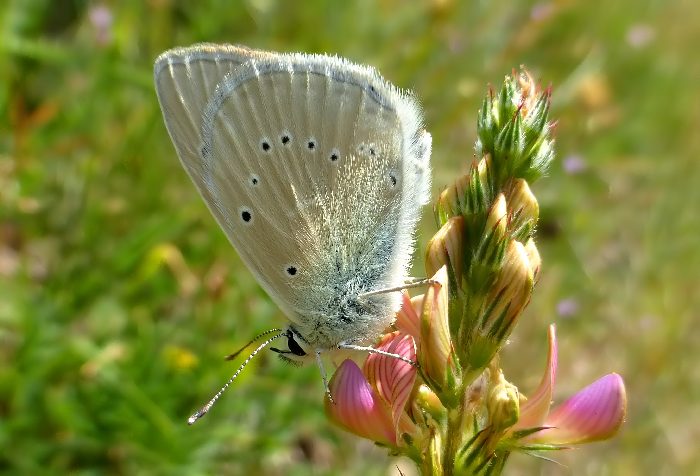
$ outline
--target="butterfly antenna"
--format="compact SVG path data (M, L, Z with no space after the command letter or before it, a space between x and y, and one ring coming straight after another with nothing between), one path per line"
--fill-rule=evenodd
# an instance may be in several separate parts
M226 383L209 401L206 405L189 417L188 422L189 426L193 424L208 412L233 381L258 352L265 348L268 345L275 340L288 334L286 332L282 332L268 339L260 345L250 354ZM271 330L266 333L272 332Z
M234 359L247 348L252 344L261 338L272 333L277 332L282 332L282 329L274 328L259 334L237 351L233 353L226 356L225 360L229 361Z

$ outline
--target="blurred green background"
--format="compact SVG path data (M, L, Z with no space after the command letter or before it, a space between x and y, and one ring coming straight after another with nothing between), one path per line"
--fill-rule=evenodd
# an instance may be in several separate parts
M152 83L152 60L167 48L202 41L239 43L270 50L336 53L377 67L392 83L415 90L425 108L427 126L434 138L434 192L453 181L473 157L476 112L488 83L499 85L504 75L524 63L544 85L553 84L558 155L549 176L533 185L543 207L538 242L544 259L543 274L531 304L504 353L506 375L526 393L534 389L544 367L547 324L557 322L560 342L558 401L607 372L620 372L628 385L629 419L617 439L554 455L562 466L525 456L513 457L507 474L700 474L697 443L700 438L700 336L698 328L700 269L700 173L697 165L700 152L700 3L625 0L614 2L566 1L536 2L434 0L429 2L373 1L342 2L257 0L188 2L162 0L110 2L15 0L0 7L0 474L366 474L398 474L397 463L375 447L330 426L322 412L323 387L315 366L298 369L286 366L267 353L252 363L206 419L189 428L184 420L228 378L235 366L221 359L257 332L285 322L239 260L181 168L162 122ZM435 229L428 212L418 241L424 244Z

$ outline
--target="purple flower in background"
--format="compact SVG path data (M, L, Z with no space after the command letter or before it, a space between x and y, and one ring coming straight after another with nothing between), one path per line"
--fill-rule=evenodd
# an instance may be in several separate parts
M558 302L556 307L558 316L565 318L571 317L578 313L579 309L579 305L577 300L573 298L567 298Z
M626 40L629 45L635 48L642 48L648 45L655 37L655 31L649 25L643 24L636 24L629 28L626 35Z
M97 43L101 46L105 46L112 42L113 37L112 33L113 17L111 10L106 5L99 4L90 8L88 14L90 23L94 30Z
M565 172L570 175L575 175L580 173L584 171L588 167L586 163L581 156L577 155L573 155L566 157L563 161L563 167Z
M531 19L537 21L541 21L546 19L551 16L554 11L554 7L553 3L547 2L543 3L538 3L533 6L530 13Z

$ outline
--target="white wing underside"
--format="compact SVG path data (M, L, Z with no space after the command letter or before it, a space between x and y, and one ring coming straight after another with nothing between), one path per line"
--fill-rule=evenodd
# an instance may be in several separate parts
M159 57L155 66L155 82L166 125L181 161L218 222L255 277L293 322L303 324L307 318L323 315L338 295L338 286L355 287L359 292L401 285L406 276L413 248L412 234L422 205L428 201L430 137L422 128L416 101L387 83L373 69L326 56L269 53L235 46L198 45L168 51Z

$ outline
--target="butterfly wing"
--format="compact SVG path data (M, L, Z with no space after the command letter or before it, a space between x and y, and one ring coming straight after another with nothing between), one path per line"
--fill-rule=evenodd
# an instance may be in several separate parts
M343 292L358 293L402 284L412 253L413 233L421 205L429 200L429 172L430 136L422 130L420 113L415 101L386 82L373 69L328 56L270 53L236 47L206 45L164 52L155 64L155 81L165 121L182 163L225 233L256 278L291 320L302 324L312 316L324 316Z
M241 46L208 44L199 44L191 47L172 49L159 56L155 62L154 75L156 90L166 126L184 167L197 184L197 177L202 176L201 161L197 159L201 142L201 134L203 113L209 99L214 93L218 84L238 67L252 57L264 57L267 53ZM204 192L199 186L200 192Z

